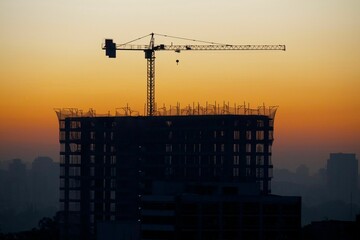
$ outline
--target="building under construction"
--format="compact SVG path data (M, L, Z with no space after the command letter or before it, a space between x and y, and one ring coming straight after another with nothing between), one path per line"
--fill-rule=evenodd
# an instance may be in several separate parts
M286 197L271 195L272 161L271 162L274 125L275 108L261 107L257 109L251 109L245 106L207 105L205 107L193 106L182 109L178 106L168 109L164 108L153 116L130 116L133 112L128 108L124 108L122 114L116 112L115 116L105 115L96 115L94 111L83 112L76 109L57 109L60 131L60 189L61 239L234 239L298 239L301 226L301 197Z

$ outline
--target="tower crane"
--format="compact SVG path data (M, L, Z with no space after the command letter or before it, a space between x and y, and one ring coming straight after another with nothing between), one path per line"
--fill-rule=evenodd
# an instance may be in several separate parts
M109 58L116 58L116 50L144 51L147 62L147 116L153 116L155 111L155 51L165 50L166 51L173 51L178 53L182 51L187 51L191 50L196 51L221 50L279 50L286 51L286 45L237 45L223 44L211 42L203 41L171 36L160 34L151 33L142 37L133 40L123 44L118 44L114 43L112 39L105 39L105 44L103 44L102 49L105 50L106 54ZM206 45L202 44L203 45L167 45L163 44L155 45L155 40L154 35L166 37L176 38L184 40L189 40L197 42L207 43ZM129 43L151 36L149 45L137 45L131 44ZM176 62L179 63L178 59Z

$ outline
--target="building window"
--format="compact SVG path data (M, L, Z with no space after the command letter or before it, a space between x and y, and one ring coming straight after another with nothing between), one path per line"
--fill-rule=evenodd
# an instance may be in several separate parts
M256 131L256 140L264 140L264 131Z
M170 165L172 164L172 156L165 156L165 164Z
M268 133L269 137L268 135L269 140L273 140L274 139L273 132L271 129Z
M69 164L81 164L81 156L79 155L70 155Z
M256 168L256 177L259 178L263 178L264 176L264 169L262 168Z
M239 156L234 156L233 159L233 165L239 165L240 160L239 162Z
M233 152L239 152L240 151L240 147L239 144L233 144Z
M260 190L263 191L264 189L263 181L261 181L259 182L260 188Z
M80 202L69 202L69 211L80 211Z
M110 210L111 212L115 212L116 210L116 209L115 205L116 207L115 203L111 203L110 206Z
M246 165L249 166L251 165L251 156L246 156Z
M116 192L115 191L111 191L110 194L110 198L111 200L115 200Z
M251 140L251 131L246 131L246 140Z
M114 165L115 163L116 165L116 156L111 156L110 159L110 164Z
M233 175L234 177L239 176L239 168L233 168Z
M69 145L71 153L72 152L80 152L81 150L81 144L71 143Z
M166 144L165 148L166 152L172 152L172 145L170 144Z
M256 156L256 165L264 165L264 156Z
M234 140L239 140L240 138L240 131L234 131Z
M65 127L65 121L63 120L61 120L59 121L60 129L64 129Z
M273 170L274 169L270 168L268 170L268 175L271 179L273 176Z
M91 131L93 132L90 132L90 138L91 140L95 140L95 132Z
M116 187L116 180L115 179L111 179L110 183L110 187L111 189L115 189Z
M264 127L264 121L262 120L257 120L257 127Z
M221 152L224 152L225 150L225 144L221 144Z
M66 139L66 135L65 131L60 131L59 139L60 141L64 141Z
M171 167L167 167L165 170L165 175L168 176L173 175L173 169Z
M79 179L69 178L69 187L72 188L77 188L81 187L81 181Z
M70 128L72 129L81 128L81 122L79 121L71 121L70 124Z
M249 153L251 152L251 144L246 144L246 152Z
M90 144L90 151L95 151L95 144L91 143L93 144Z
M79 167L69 167L69 176L80 176L81 174L81 168Z
M71 131L69 135L70 135L70 140L80 140L81 138L81 132L75 131Z
M65 155L60 155L60 164L65 164Z
M69 193L69 199L76 200L80 200L80 191L78 190L70 190Z
M264 145L262 144L256 144L256 152L259 153L263 153L264 151Z
M274 126L274 120L270 119L269 122L269 126L272 127Z

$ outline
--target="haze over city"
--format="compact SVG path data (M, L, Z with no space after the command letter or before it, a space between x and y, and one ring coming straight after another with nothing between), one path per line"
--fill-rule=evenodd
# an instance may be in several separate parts
M279 106L275 122L275 139L273 149L274 166L294 169L301 164L307 164L312 170L323 166L330 152L349 152L360 153L360 94L360 50L356 47L360 41L360 2L355 0L283 1L236 1L232 0L224 1L160 1L72 1L13 0L0 2L0 79L0 160L20 158L28 162L40 155L50 156L57 161L59 152L58 135L58 122L53 108L74 107L86 110L93 108L98 113L115 112L115 108L128 105L142 114L146 100L146 62L142 52L120 52L115 60L106 58L100 47L105 38L112 38L119 44L153 32L229 44L286 44L287 52L249 52L243 51L207 52L157 53L156 72L156 103L169 105L214 102L246 103L255 108L262 105ZM181 44L186 42L156 37L156 43ZM149 44L146 39L138 44Z

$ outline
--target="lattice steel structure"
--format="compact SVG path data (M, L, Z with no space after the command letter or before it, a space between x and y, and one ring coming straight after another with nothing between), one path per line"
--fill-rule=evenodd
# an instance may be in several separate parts
M60 205L62 216L62 239L92 239L96 234L96 224L105 221L133 222L141 228L142 210L142 196L153 195L154 183L161 182L204 183L224 184L228 183L237 184L249 183L256 184L260 195L266 196L270 194L272 173L271 148L273 140L273 114L257 114L253 115L235 114L140 117L124 116L120 117L106 116L97 116L93 110L85 113L76 109L57 109L60 129Z
M136 39L124 44L118 44L114 43L112 39L106 39L102 49L106 51L106 55L111 58L116 58L116 51L145 51L145 57L147 60L147 116L154 116L155 104L155 51L173 51L177 52L194 50L197 51L215 51L222 50L220 51L233 50L277 50L286 51L286 45L238 45L224 44L181 38L179 39L191 40L191 41L208 43L208 45L164 45L166 44L155 45L154 33L152 33L143 37ZM137 45L127 44L138 40L151 35L150 44L148 45ZM161 34L155 34L157 35L174 38L180 38Z

